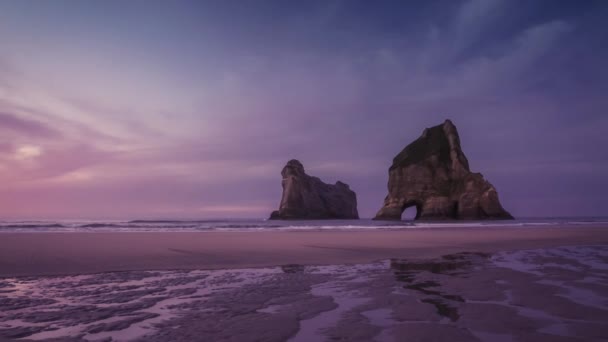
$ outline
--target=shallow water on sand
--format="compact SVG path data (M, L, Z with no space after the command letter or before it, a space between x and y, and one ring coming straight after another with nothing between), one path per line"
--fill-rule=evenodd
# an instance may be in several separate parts
M432 260L394 260L358 265L306 266L294 264L271 268L204 271L133 271L74 276L6 278L0 280L0 337L12 339L42 340L54 338L70 338L74 341L158 341L219 340L248 341L254 337L269 341L357 340L377 341L449 339L455 341L489 341L550 340L560 337L578 337L586 340L608 339L608 251L608 246L580 246L498 253L494 255L482 253L459 253Z

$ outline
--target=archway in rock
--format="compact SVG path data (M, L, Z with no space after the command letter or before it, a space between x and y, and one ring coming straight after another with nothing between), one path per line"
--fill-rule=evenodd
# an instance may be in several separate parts
M419 218L420 212L420 207L415 203L409 203L403 207L401 216L401 220L412 221L418 218Z

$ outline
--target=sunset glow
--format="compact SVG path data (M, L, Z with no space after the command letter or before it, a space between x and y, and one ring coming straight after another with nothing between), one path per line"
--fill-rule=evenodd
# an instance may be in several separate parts
M171 2L113 1L92 3L68 0L47 2L3 1L0 5L0 171L0 215L6 218L113 218L185 216L192 217L266 217L277 204L281 192L279 171L288 159L297 158L314 174L329 182L346 181L358 193L361 217L372 217L383 198L390 160L407 142L416 138L422 129L450 117L457 125L473 169L482 171L499 190L503 203L517 216L600 215L608 195L608 153L596 146L608 145L605 89L608 85L605 17L607 8L590 1L581 6L491 0L450 1L419 5L414 12L398 2L370 11L360 11L353 2L307 1L294 6L255 5L247 2Z

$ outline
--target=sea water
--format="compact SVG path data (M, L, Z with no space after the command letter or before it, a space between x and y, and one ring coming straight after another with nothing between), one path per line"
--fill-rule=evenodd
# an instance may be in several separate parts
M254 231L294 231L317 230L369 230L386 229L393 230L404 229L469 227L474 228L529 228L554 226L558 227L600 225L608 225L608 217L563 217L561 218L522 218L514 220L460 221L438 221L434 222L405 220L401 221L377 221L369 219L351 220L292 220L288 221L259 219L223 219L201 220L191 219L173 220L22 220L0 221L0 233L13 232L25 232L29 233L38 232L169 232Z

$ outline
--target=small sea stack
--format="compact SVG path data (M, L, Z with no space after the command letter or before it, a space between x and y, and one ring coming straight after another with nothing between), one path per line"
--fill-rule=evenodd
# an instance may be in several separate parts
M389 169L388 192L382 207L374 218L378 220L400 220L403 211L410 207L417 207L416 219L437 220L449 219L466 220L495 219L514 219L501 205L495 187L485 179L481 173L470 172L468 161L460 146L460 140L456 127L449 119L442 124L425 129L419 138L405 147L394 159Z
M282 170L282 185L283 191L279 209L272 212L270 219L281 219L285 220L294 219L358 219L357 202L356 193L350 189L348 185L339 181L334 184L326 184L317 177L307 175L301 162L294 159L288 162Z

